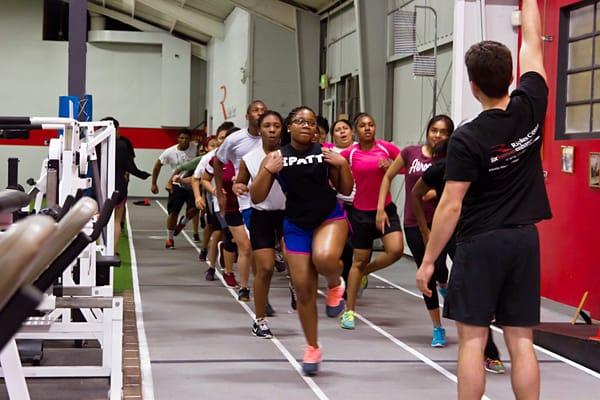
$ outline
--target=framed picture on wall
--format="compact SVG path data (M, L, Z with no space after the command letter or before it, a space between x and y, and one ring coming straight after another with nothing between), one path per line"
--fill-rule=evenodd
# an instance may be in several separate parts
M562 172L569 173L574 173L574 146L561 146L561 164L562 164L561 168Z
M596 152L591 152L589 156L589 186L593 188L600 188L600 153Z

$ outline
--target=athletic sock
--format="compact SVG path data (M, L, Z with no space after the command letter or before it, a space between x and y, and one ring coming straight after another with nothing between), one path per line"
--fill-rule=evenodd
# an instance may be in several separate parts
M168 239L170 240L174 240L174 230L168 230Z

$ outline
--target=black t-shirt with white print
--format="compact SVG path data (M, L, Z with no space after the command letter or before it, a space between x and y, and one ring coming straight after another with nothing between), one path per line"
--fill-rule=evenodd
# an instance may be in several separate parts
M320 145L313 143L307 151L301 152L295 149L291 144L285 145L281 149L284 165L283 169L278 173L277 179L286 195L285 217L292 223L304 229L316 229L336 207L336 192L329 183L329 166L324 160Z
M520 86L511 93L510 102L506 110L494 109L487 110L457 129L450 139L447 157L445 181L462 181L471 183L463 201L462 210L458 226L458 240L461 241L474 235L503 227L535 223L543 219L551 219L551 212L545 187L540 152L542 144L542 128L547 106L548 89L544 80L538 73L528 72L521 76Z

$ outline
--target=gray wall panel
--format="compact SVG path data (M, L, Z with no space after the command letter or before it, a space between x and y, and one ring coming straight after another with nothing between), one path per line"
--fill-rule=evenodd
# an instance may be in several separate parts
M252 98L263 100L270 108L280 112L285 117L290 109L298 105L300 100L298 59L295 33L274 24L262 18L252 15L253 35L253 47L251 77L252 81L251 90ZM318 62L316 68L318 69Z

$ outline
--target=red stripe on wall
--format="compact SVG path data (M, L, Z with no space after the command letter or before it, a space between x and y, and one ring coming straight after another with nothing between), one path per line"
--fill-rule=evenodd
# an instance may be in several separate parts
M164 149L177 143L177 135L182 130L178 129L148 128L120 127L120 134L130 139L135 149ZM56 130L31 130L29 139L0 139L0 145L42 146L47 146L51 138L55 138L59 135ZM193 138L198 141L201 138L202 132L197 130L193 132Z

